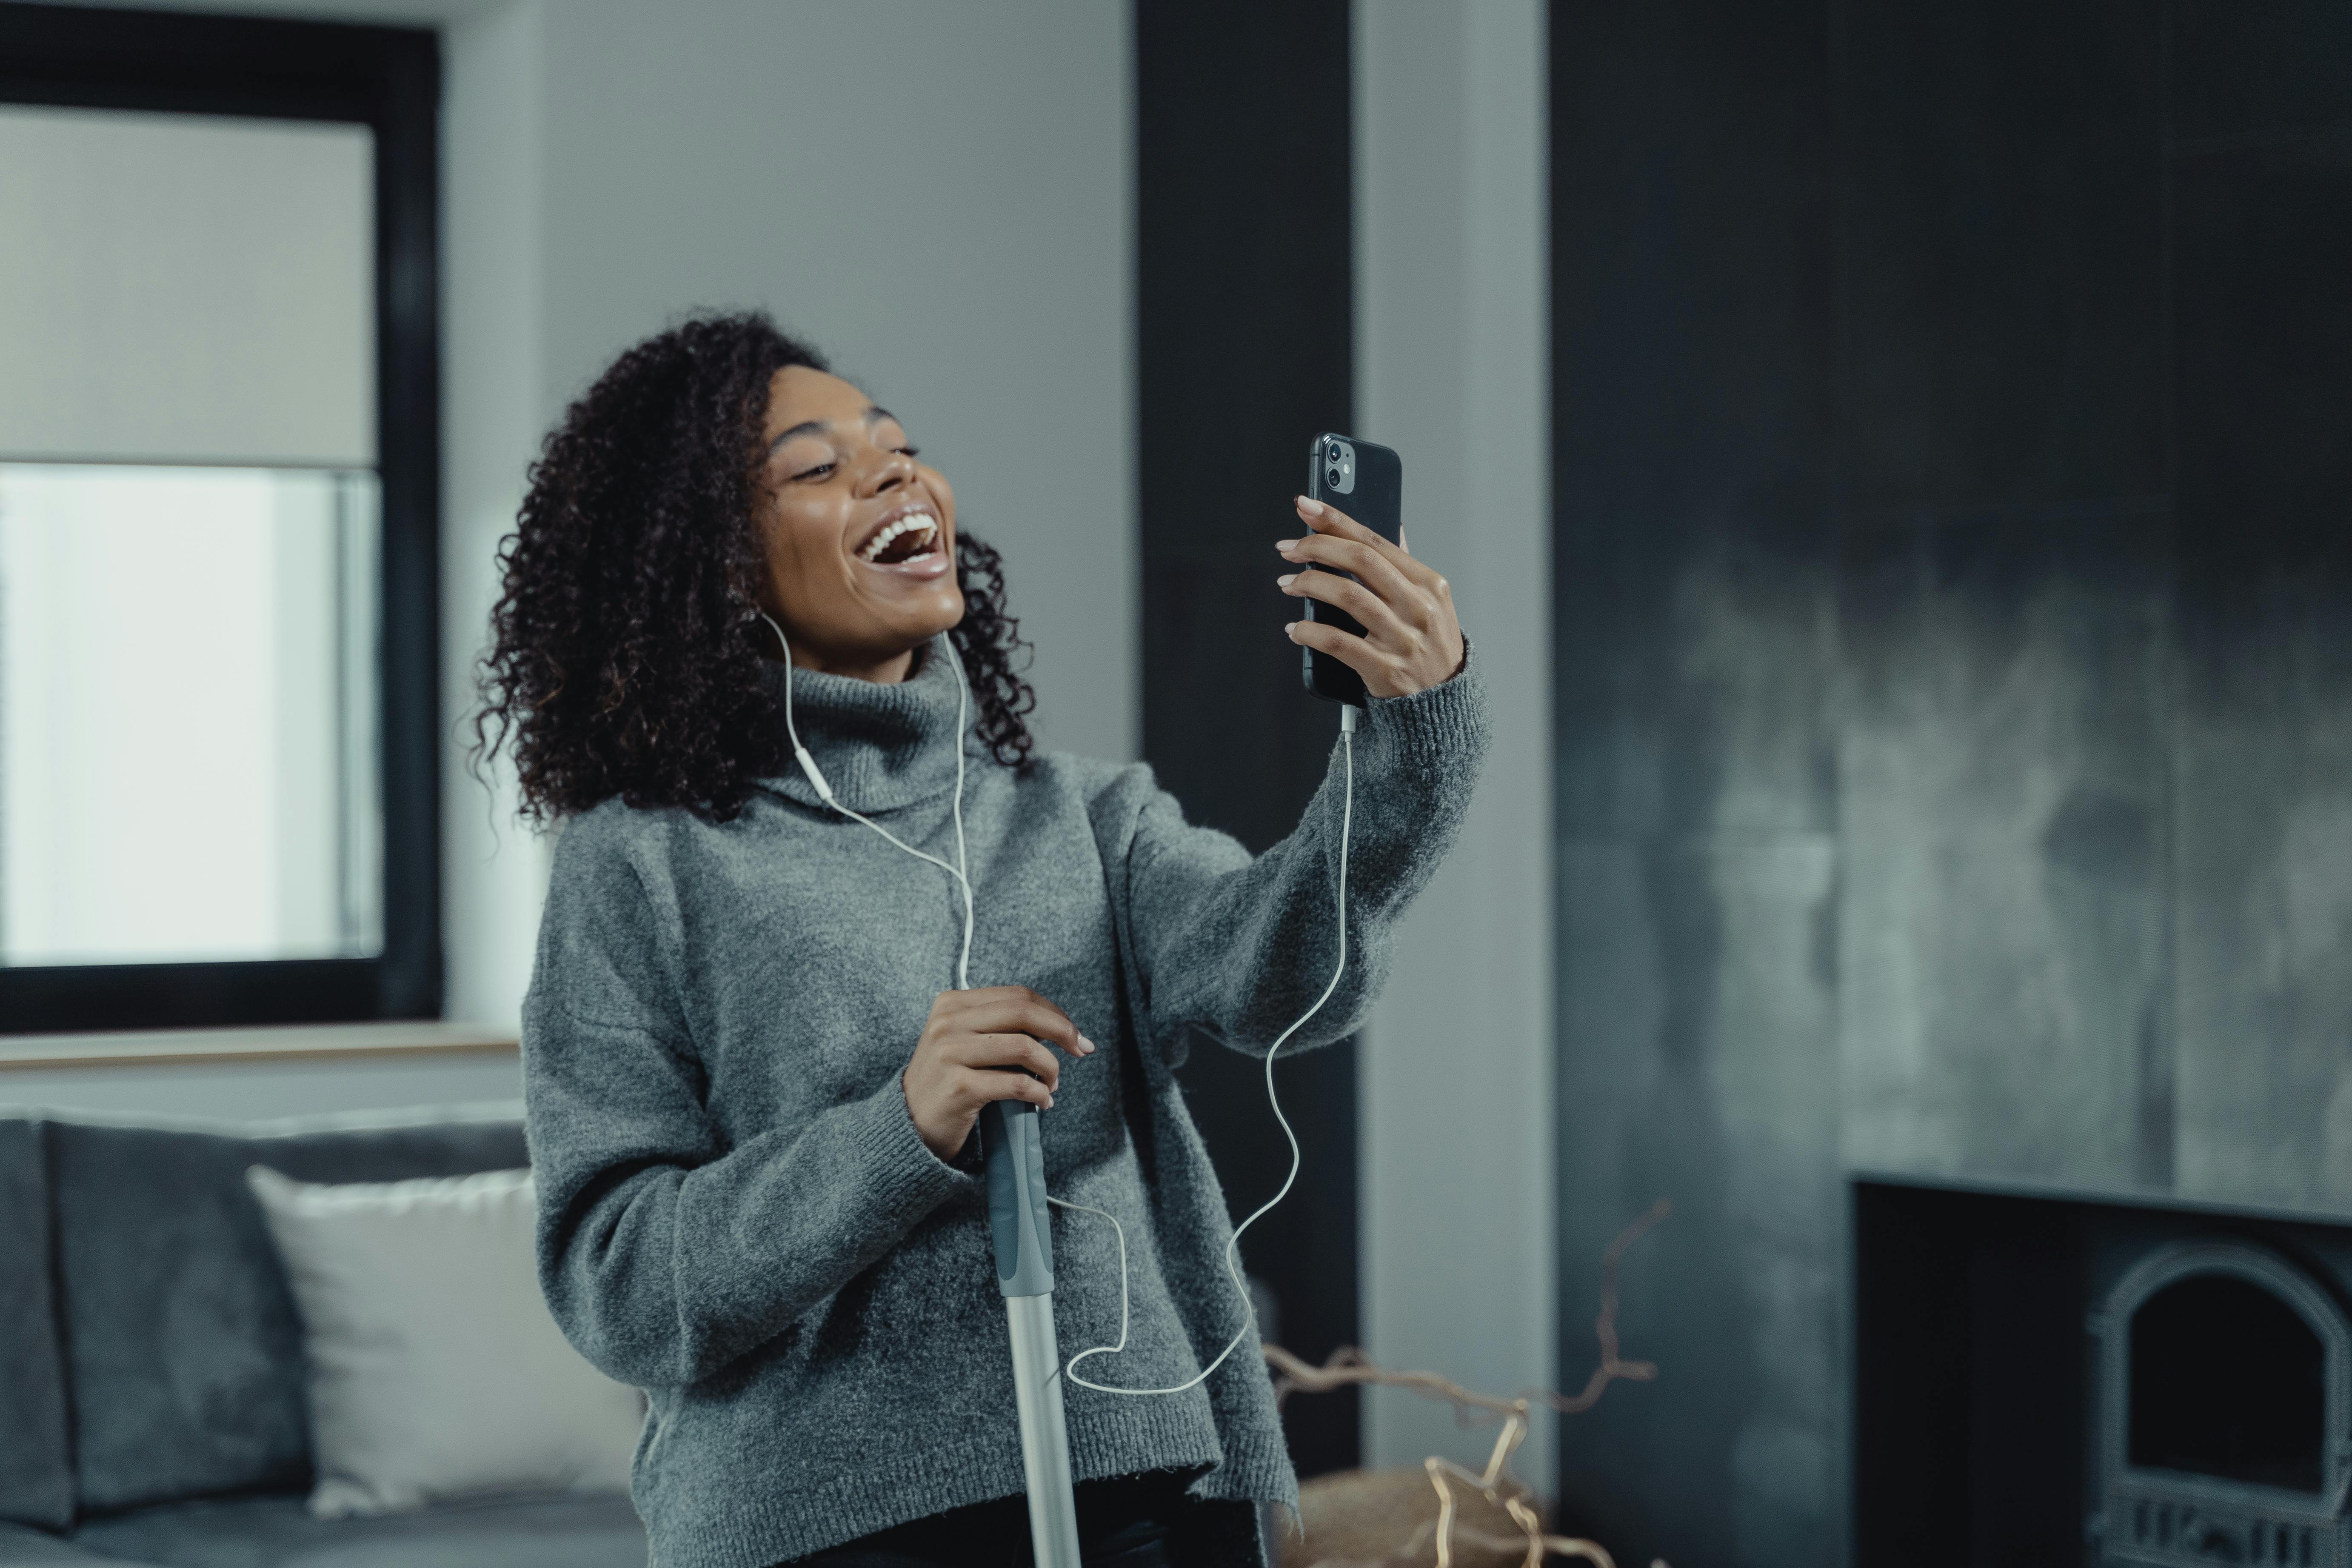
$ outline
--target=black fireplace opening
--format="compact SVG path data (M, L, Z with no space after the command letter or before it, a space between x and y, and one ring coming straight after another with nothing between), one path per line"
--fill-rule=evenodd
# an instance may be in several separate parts
M2261 1284L2229 1274L2202 1274L2178 1280L2157 1292L2134 1314L2130 1322L2128 1456L2130 1464L2315 1494L2322 1489L2326 1400L2326 1357L2323 1341L2295 1310Z

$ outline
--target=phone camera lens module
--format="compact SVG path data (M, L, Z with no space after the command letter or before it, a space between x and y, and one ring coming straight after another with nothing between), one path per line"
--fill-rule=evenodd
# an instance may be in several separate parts
M1337 466L1328 468L1328 479L1329 482L1336 485L1341 480L1341 471Z

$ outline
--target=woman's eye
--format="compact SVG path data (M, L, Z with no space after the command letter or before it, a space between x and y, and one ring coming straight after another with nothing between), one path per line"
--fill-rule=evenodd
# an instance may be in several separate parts
M829 462L810 468L794 474L793 478L796 479L819 479L830 474L835 466Z
M911 445L905 445L893 449L911 459L919 456L919 448Z

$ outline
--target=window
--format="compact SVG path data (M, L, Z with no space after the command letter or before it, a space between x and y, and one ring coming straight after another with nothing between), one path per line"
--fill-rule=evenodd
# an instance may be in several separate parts
M431 35L394 29L0 5L0 1032L202 1026L434 1016L439 1008L434 691L436 446L433 134L437 62Z
M0 963L11 966L381 956L382 844L376 758L375 474L362 470L0 464Z

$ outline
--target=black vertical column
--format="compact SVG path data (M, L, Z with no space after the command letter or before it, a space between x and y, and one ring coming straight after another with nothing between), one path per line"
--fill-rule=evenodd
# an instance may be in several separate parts
M1603 1249L1624 1222L1666 1195L1675 1215L1626 1258L1621 1321L1627 1352L1659 1365L1655 1384L1613 1386L1593 1409L1559 1423L1560 1522L1601 1542L1619 1562L1773 1567L1837 1563L1827 1468L1768 1469L1748 1459L1743 1435L1832 1452L1841 1435L1837 1398L1780 1374L1790 1365L1832 1364L1841 1205L1834 1114L1834 878L1787 870L1819 864L1835 817L1833 752L1819 731L1821 605L1827 589L1831 331L1825 184L1827 0L1553 0L1549 12L1555 527L1554 627L1560 1378L1575 1388L1594 1363L1593 1313ZM1734 1085L1807 1085L1773 1104Z
M1282 566L1271 545L1297 528L1288 500L1304 486L1307 447L1318 430L1347 427L1351 411L1349 15L1346 0L1309 0L1276 6L1213 0L1140 0L1136 8L1139 248L1138 296L1145 754L1194 820L1227 830L1258 851L1287 834L1323 773L1337 728L1337 710L1300 690L1297 650L1280 634L1291 605L1273 586ZM1298 1188L1244 1240L1244 1266L1275 1290L1283 1342L1314 1360L1359 1334L1354 1048L1343 1044L1278 1068L1278 1082L1306 1156ZM1213 1157L1236 1220L1277 1190L1288 1159L1255 1061L1203 1040L1182 1072L1189 1106ZM1286 1413L1292 1453L1303 1474L1354 1465L1360 1425L1352 1395L1322 1394L1292 1400Z

